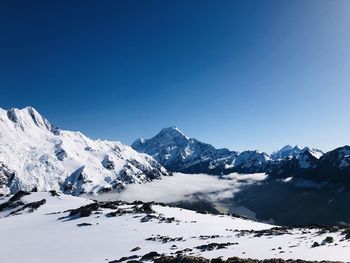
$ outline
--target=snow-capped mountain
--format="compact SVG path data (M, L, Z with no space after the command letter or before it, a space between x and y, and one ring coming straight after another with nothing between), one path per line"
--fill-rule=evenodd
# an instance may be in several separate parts
M227 174L234 172L251 173L264 171L270 161L270 157L265 153L261 153L257 151L245 151L240 153L235 151L231 151L225 148L221 149L217 149L211 145L186 136L176 127L163 128L156 136L149 139L138 139L132 144L132 148L140 152L148 154L152 156L166 168L172 171L177 171L189 173Z
M310 170L316 170L320 163L324 162L329 159L333 160L335 167L347 167L350 163L350 158L346 149L339 150L338 154L324 154L320 149L305 147L288 145L270 155L263 152L256 151L245 151L241 152L225 149L217 149L211 145L188 137L176 127L163 128L156 136L149 139L138 139L132 144L132 148L140 152L149 154L170 171L188 173L204 173L218 175L233 173L267 173L273 177L282 178L291 177L296 175L308 177ZM326 167L322 168L327 170Z
M150 156L136 152L130 147L116 141L92 140L79 132L60 130L43 117L32 106L21 109L0 110L0 191L4 193L15 192L20 189L30 190L34 188L41 190L62 190L68 193L75 194L107 191L113 189L120 189L130 183L143 183L170 173Z
M315 260L350 261L349 246L349 229L344 226L307 226L281 227L249 220L235 216L203 214L158 203L133 202L129 203L121 201L97 202L85 198L66 195L54 191L30 193L20 192L14 195L0 198L0 253L2 262L92 262L140 262L173 263L178 262L199 263L267 262L292 263L315 262Z
M290 159L296 157L298 158L302 153L308 150L312 155L318 159L324 154L321 150L314 148L304 147L297 145L293 147L290 145L286 145L281 149L271 154L271 159L275 161L279 161L287 158Z

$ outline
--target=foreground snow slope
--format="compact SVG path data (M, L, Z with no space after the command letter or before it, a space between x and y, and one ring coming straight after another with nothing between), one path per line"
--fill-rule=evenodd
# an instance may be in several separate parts
M111 189L121 189L125 184L134 183L141 183L169 174L162 166L150 156L136 152L130 147L118 142L111 141L93 140L78 132L60 130L52 125L35 110L31 107L20 109L0 110L0 192L15 192L20 189L30 190L36 188L40 190L61 189L68 193L77 194L85 192L99 192Z
M350 261L349 246L349 241L345 239L347 230L341 229L319 228L272 228L273 226L235 217L201 214L191 211L159 205L150 205L146 203L130 204L121 202L107 203L94 203L90 200L61 194L39 192L29 194L6 203L10 197L1 197L0 202L0 234L0 253L2 262L34 262L105 262L119 259L126 256L137 255L136 260L152 251L169 255L176 253L212 258L221 256L225 258L235 256L263 259L268 258L284 258L316 260L335 260ZM87 204L91 205L72 211L67 211ZM318 242L320 246L312 248L313 242ZM36 201L40 201L37 210L35 206ZM26 203L26 208L21 210Z

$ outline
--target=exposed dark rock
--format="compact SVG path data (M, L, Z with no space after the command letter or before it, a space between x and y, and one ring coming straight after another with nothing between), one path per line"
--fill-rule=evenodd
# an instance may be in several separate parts
M211 236L207 235L201 235L200 234L199 239L204 240L217 238L221 237L218 235L209 235Z
M106 217L113 217L120 216L128 213L124 210L119 209L116 211L110 212L106 214Z
M145 223L143 222L148 222L153 219L157 219L159 217L154 215L149 214L140 219L140 222Z
M22 190L20 190L14 194L8 201L1 204L0 205L0 211L2 211L6 209L13 209L18 207L24 205L24 204L21 200L22 197L26 195L30 195L30 193Z
M88 146L83 149L86 151L90 151L90 152L94 150L89 146Z
M129 261L130 260L139 258L141 256L135 255L131 255L133 256L123 257L118 260L120 261L118 262Z
M317 242L314 242L311 247L314 248L315 247L319 247L321 245Z
M4 164L0 162L0 186L7 185L11 184L15 177L15 172L10 169Z
M111 158L107 155L106 155L103 160L102 163L103 167L109 170L113 170L115 169L115 165L113 161L109 159Z
M18 200L13 202L9 201L5 202L1 204L0 205L0 211L4 211L6 209L13 209L19 206L24 205L24 203L22 201Z
M224 262L222 258L218 257L220 258L215 258L211 259L211 261L209 262L214 263L223 263Z
M157 235L158 236L154 236L152 237L146 238L146 241L154 241L164 243L179 241L183 241L184 240L183 237L173 237Z
M26 195L30 195L30 193L22 190L20 190L14 194L9 200L11 202L13 202L19 200L24 196Z
M41 206L45 204L46 203L46 199L42 199L42 200L34 202L29 203L20 208L16 210L11 212L10 214L18 214L18 213L27 209L29 213L33 212Z
M146 203L141 206L141 210L148 214L156 212L152 209L151 203Z
M197 257L181 255L177 255L176 257L172 256L161 256L155 259L153 263L315 263L318 261L309 261L297 259L295 260L285 260L277 258L271 259L260 260L247 258L248 259L244 259L236 257L232 257L227 259L228 260L223 260L220 258L216 258L211 260L201 257ZM319 261L319 263L331 263L331 261ZM337 262L332 262L335 263Z
M157 252L154 251L150 252L146 254L143 256L142 256L141 260L144 261L151 260L155 260L157 257L162 256Z
M49 193L52 194L50 195L54 197L55 196L61 196L54 190L50 190Z
M12 109L7 110L7 115L8 119L15 123L18 121L18 118L14 108L10 108Z
M57 144L55 147L55 154L57 158L59 161L63 161L65 157L66 158L67 156L67 152L63 149L61 144Z
M132 249L129 251L133 252L137 251L141 249L140 247L136 247Z
M129 203L122 201L111 201L109 202L96 202L80 207L76 209L69 210L70 214L66 217L59 218L62 219L73 219L81 217L86 217L90 216L93 212L97 213L104 209L110 209L114 210L106 214L106 217L114 217L123 215L128 214L146 214L141 220L141 222L147 222L153 219L157 219L160 222L171 222L175 220L172 218L168 219L163 217L159 215L154 215L150 213L156 213L151 207L152 203L148 203L138 202L137 204L133 203ZM126 209L125 207L121 208L120 205L130 205Z
M322 245L329 244L334 242L334 238L330 236L328 236L322 241Z
M161 257L154 260L154 263L209 263L210 261L211 260L201 257L195 257L178 255L178 256L175 257L171 256L161 256Z
M93 211L97 211L100 208L99 203L95 202L97 203L92 203L78 208L70 211L69 217L76 217L74 216L81 217L86 217L90 216Z
M85 226L90 226L93 224L87 223L81 223L79 224L76 225L80 227Z
M234 245L238 245L238 243L237 242L231 243L232 242L229 242L225 243L212 243L201 245L194 248L201 250L202 252L204 251L208 251L220 249L227 248L229 246Z

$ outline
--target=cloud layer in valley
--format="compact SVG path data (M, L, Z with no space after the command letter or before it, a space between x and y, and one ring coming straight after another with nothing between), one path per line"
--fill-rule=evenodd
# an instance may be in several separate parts
M260 181L266 178L266 174L253 174L249 175L231 174L220 178L213 176L202 174L186 174L176 173L172 176L164 177L160 180L156 180L152 182L144 184L134 184L130 185L123 191L119 193L112 193L106 194L100 197L104 200L117 200L133 201L137 200L163 202L167 203L190 199L198 195L211 201L215 201L228 198L232 198L236 192L240 191L243 187Z

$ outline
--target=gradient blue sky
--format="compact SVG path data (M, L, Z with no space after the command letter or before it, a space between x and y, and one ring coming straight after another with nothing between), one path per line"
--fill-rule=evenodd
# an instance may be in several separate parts
M18 1L0 1L0 107L4 109L32 105L52 122L64 129L80 130L93 138L116 139L128 144L138 137L151 137L163 127L176 125L188 135L213 144L218 147L227 147L234 150L257 149L269 152L288 144L301 144L328 150L341 145L350 144L350 1L295 0L285 1L252 0L232 1L190 1L186 0L162 1Z

